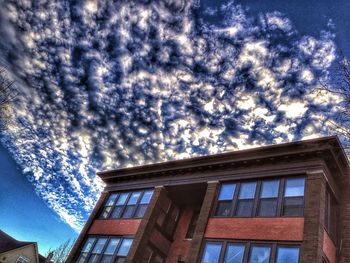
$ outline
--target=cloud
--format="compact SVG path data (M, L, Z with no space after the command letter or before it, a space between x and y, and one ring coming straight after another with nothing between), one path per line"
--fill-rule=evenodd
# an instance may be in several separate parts
M47 0L40 4L35 1L6 1L0 16L0 58L15 77L21 93L13 107L14 122L3 135L2 142L11 152L40 197L66 222L76 230L80 229L95 203L104 184L94 175L101 170L226 151L305 138L327 132L322 124L335 114L330 110L336 102L336 98L328 97L321 100L310 93L318 80L327 78L328 70L336 56L332 33L324 31L315 36L302 36L294 29L290 20L279 12L262 14L258 17L249 17L243 7L233 2L213 8L199 6L199 2L169 0L165 1L59 1Z

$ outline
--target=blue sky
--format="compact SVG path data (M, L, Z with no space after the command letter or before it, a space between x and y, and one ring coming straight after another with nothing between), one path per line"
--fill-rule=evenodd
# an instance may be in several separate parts
M77 235L94 205L103 186L95 172L102 170L227 151L316 137L329 134L328 123L337 117L340 98L331 94L316 94L312 92L319 85L319 81L332 83L334 67L341 51L349 58L350 52L347 33L350 27L347 17L350 12L349 1L293 1L284 4L280 1L190 1L178 0L156 1L59 1L49 0L41 2L27 0L19 1L5 0L0 10L0 64L6 67L10 76L15 80L19 94L10 109L11 122L1 136L2 148L0 152L3 185L1 207L13 207L7 216L0 219L0 228L20 239L39 241L40 248L44 250ZM19 185L20 191L7 185Z

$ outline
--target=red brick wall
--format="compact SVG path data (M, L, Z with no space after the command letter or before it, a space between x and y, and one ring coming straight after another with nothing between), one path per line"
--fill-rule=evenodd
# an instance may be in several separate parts
M155 246L162 252L166 255L170 252L169 251L171 245L171 241L170 241L160 232L156 229L155 228L152 232L150 239L150 242Z
M323 240L323 251L330 263L336 263L336 247L326 231L324 231Z
M296 217L294 218L211 218L209 219L205 234L205 238L225 238L236 239L259 240L293 241L303 241L304 218Z
M179 256L181 256L181 260L185 260L187 257L188 253L191 243L192 239L185 239L186 237L187 232L189 224L190 224L193 212L193 209L189 208L186 208L182 210L181 214L176 231L174 236L174 240L170 248L166 262L167 263L171 263L176 262L179 258Z
M110 219L106 220L94 220L88 232L88 234L93 235L91 234L100 235L135 235L140 224L141 220L142 219Z

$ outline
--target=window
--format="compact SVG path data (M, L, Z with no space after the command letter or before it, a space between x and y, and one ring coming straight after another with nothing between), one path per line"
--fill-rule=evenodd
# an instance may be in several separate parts
M241 243L236 243L228 241L207 241L204 246L200 263L299 263L299 247L294 245L287 245L272 243L257 243L253 242Z
M113 193L110 195L102 210L100 214L100 218L142 218L146 210L148 203L149 203L153 193L153 190L149 189L148 190L140 191L129 192Z
M282 263L286 262L291 263L298 263L299 261L299 248L295 247L282 246L278 246L277 251L277 256L276 263Z
M279 185L280 181L278 180L266 180L268 181L263 181L261 184L261 189L260 193L259 208L258 215L261 216L276 216L277 211L278 199L279 189Z
M212 263L219 262L220 255L222 247L222 244L220 243L208 242L205 245L205 247L203 255L201 262L206 263Z
M148 245L145 250L142 263L143 262L152 263L161 263L165 262L165 257L157 248L152 245Z
M21 255L20 255L17 260L16 263L29 263L30 261L31 260L27 258Z
M215 216L224 217L250 217L254 216L265 217L288 216L303 216L304 202L304 198L305 178L301 177L297 177L293 178L269 179L258 181L252 181L232 183L223 183L220 188L216 205L214 210Z
M336 226L337 218L337 203L335 198L331 192L328 188L326 192L325 209L325 228L327 232L333 241L337 240L336 232L337 232Z
M189 225L188 230L186 234L186 238L193 238L193 236L195 229L196 225L199 215L200 212L199 209L197 209L193 211L193 213L190 224Z
M303 215L304 201L304 197L305 179L303 178L288 178L285 182L284 196L283 205L283 215L286 216L301 216Z
M177 206L168 199L165 202L162 206L160 211L156 222L159 227L163 233L169 237L172 237L176 228L178 220L179 220L180 210Z
M79 263L91 263L100 262L104 263L119 262L124 262L127 255L131 246L133 239L124 237L88 237L82 249L78 259L76 262Z
M256 182L250 182L248 183L241 183L238 198L236 210L235 215L238 216L244 217L248 217L252 216L253 211L254 203L256 188Z

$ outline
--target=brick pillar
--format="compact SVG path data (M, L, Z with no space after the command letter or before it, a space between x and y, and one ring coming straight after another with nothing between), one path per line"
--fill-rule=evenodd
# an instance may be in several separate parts
M215 201L216 196L218 189L219 181L209 181L206 192L201 208L192 240L190 249L188 255L187 261L185 262L191 263L198 262L200 255L201 247L205 232L208 220L210 216L211 211Z
M128 263L132 263L143 262L143 252L147 245L153 229L154 229L162 204L167 195L166 189L162 186L156 186L149 204L145 213L138 229L134 237L133 243L131 247L125 262Z
M103 205L108 194L108 192L103 191L94 208L87 221L74 244L66 261L66 263L72 263L79 252L83 244L82 244L92 223L101 207Z
M350 188L349 183L343 181L342 185L339 205L338 214L338 218L339 218L337 227L338 245L339 249L338 250L338 262L341 263L350 262Z
M309 262L321 263L323 254L323 236L324 232L325 212L326 183L325 181L323 172L320 171L312 173L308 173L306 178L305 201L304 216L305 220L304 227L304 239L301 245L301 263L311 263Z

